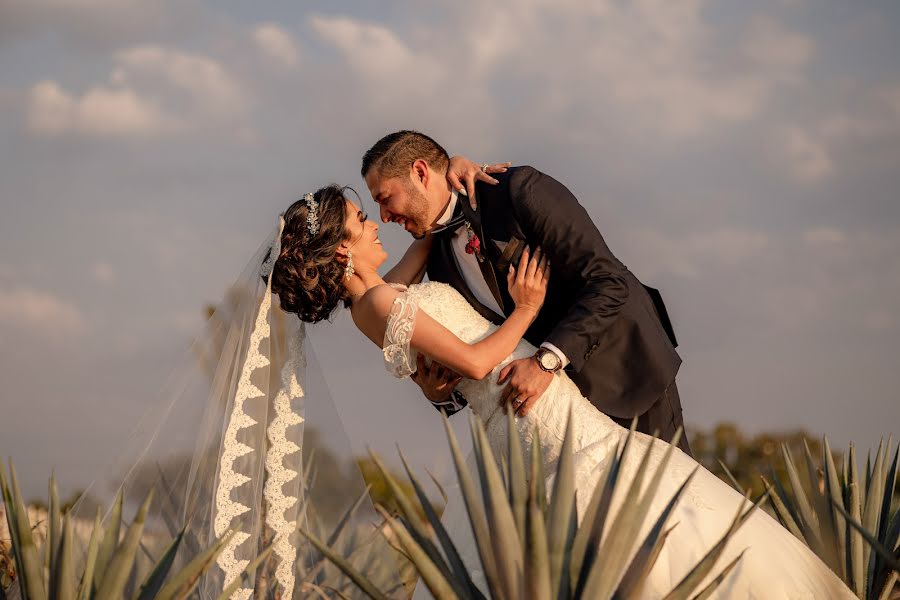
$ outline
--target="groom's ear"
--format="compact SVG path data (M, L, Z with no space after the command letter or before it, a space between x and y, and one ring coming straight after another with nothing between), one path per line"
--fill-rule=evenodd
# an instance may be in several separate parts
M423 187L427 188L430 178L431 173L426 161L422 159L418 159L413 162L411 169L411 176L414 182L416 181L420 183Z

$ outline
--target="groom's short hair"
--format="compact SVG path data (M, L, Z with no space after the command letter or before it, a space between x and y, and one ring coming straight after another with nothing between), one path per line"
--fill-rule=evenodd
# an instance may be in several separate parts
M379 175L385 178L393 178L407 174L413 162L419 159L425 160L431 168L437 171L445 171L449 165L449 156L445 149L432 138L417 131L403 130L386 135L373 145L363 156L361 172L363 179L374 168Z

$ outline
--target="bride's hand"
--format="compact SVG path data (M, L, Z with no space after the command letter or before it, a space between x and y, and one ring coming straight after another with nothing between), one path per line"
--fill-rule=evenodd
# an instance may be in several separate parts
M549 265L547 257L542 252L540 247L536 248L532 256L527 246L520 257L519 265L517 269L511 265L507 276L508 290L517 308L532 309L537 314L543 304L549 279Z
M498 173L504 173L512 163L508 162L502 163L479 165L460 154L451 158L447 173L447 179L451 186L458 191L466 190L471 208L476 210L475 184L476 180L495 185L499 182L489 174Z

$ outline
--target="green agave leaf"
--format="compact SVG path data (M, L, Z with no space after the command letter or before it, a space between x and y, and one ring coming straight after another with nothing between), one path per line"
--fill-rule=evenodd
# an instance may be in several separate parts
M849 485L850 501L850 512L844 515L851 527L848 531L849 537L850 572L852 588L859 598L864 598L865 591L864 568L863 555L864 557L863 534L851 525L861 521L861 503L858 484L852 481ZM843 513L842 507L836 506L839 510Z
M61 537L57 547L56 555L52 561L53 567L51 574L50 597L56 600L75 600L77 589L75 571L75 559L73 547L73 533L71 520L67 514L63 520ZM57 511L58 509L58 497L57 499Z
M810 546L800 526L800 517L795 503L787 492L779 477L772 466L770 464L769 468L771 483L764 477L762 479L767 488L772 488L775 492L771 497L773 501L773 506L779 505L785 509L784 518L791 517L788 521L782 520L782 524L791 524L789 528L795 536L808 546ZM778 518L782 518L781 513Z
M620 464L619 452L617 447L599 475L598 482L593 491L589 502L581 519L581 524L575 532L571 546L568 576L572 583L571 588L577 590L583 589L590 568L583 568L586 560L589 566L593 561L601 542L610 499L617 480Z
M819 536L819 526L817 516L807 495L796 467L790 449L783 442L781 447L786 469L793 493L794 501L799 518L797 523L804 535L806 542L818 556L823 556L823 543Z
M167 576L174 562L176 555L184 537L185 529L183 528L174 539L141 585L137 596L137 600L152 600L162 587Z
M449 581L454 581L451 570L435 545L429 538L430 534L420 521L418 512L390 471L384 465L378 456L370 451L371 458L381 472L405 518L404 523L408 531L408 534L412 536L416 543L428 556L431 561L441 572L443 577ZM465 591L458 588L457 592L465 593Z
M412 484L418 499L435 534L446 558L454 580L463 581L461 598L473 598L479 600L484 600L483 594L475 586L449 534L446 530L419 481L409 466L402 452L400 452L400 458L409 479Z
M96 596L96 600L112 600L121 598L128 580L140 542L146 517L153 495L152 489L138 511L134 520L127 530L124 538L114 552L98 588Z
M8 530L10 534L11 545L14 559L17 565L23 565L23 560L21 554L22 545L18 533L18 508L13 501L12 494L7 481L4 465L0 464L0 494L2 494L3 499ZM27 590L26 583L27 575L20 566L17 579L21 597L27 598Z
M199 583L202 576L213 564L218 556L235 535L235 531L229 530L210 547L196 556L183 568L171 577L158 593L154 600L175 600L187 598Z
M643 580L650 571L671 528L664 530L667 522L675 507L682 497L696 474L699 466L692 471L666 505L642 543L622 578L613 598L628 598L633 597ZM657 477L662 476L664 464L657 471Z
M521 542L517 532L514 516L507 500L507 495L496 460L490 447L483 425L479 419L474 424L474 432L481 455L479 466L482 476L482 489L487 501L485 505L485 513L492 533L491 540L493 551L497 559L498 572L507 598L519 598L523 574L523 552ZM516 435L513 431L509 435Z
M826 495L829 500L827 514L831 514L831 522L835 537L835 542L838 566L837 574L846 582L847 576L847 556L846 523L844 517L834 508L833 504L844 505L842 489L839 480L830 446L826 436L823 440L823 458L825 489Z
M857 490L859 502L861 507L865 505L865 488L860 479L858 471L855 448L854 444L850 444L848 452L849 456L848 462L849 466L849 476L847 484L847 488L849 493L849 485L853 483L857 483Z
M537 487L536 482L532 480L527 500L526 538L525 577L525 596L527 600L551 600L552 594L547 534L543 515L537 497Z
M706 554L703 558L665 598L665 600L685 600L690 597L691 593L713 569L715 565L731 538L738 529L766 498L764 495L745 512L743 512L744 501L739 507L735 518L730 526L720 539Z
M717 462L725 474L731 486L739 493L743 495L745 492L745 490L741 489L740 483L736 479L730 470L724 462L720 458Z
M544 472L542 448L539 428L536 424L533 430L531 450L531 481L534 482L536 499L540 510L545 519L545 523L548 516L548 500L546 490L546 480Z
M601 555L611 557L604 568L606 574L598 578L598 590L600 596L607 597L613 592L635 540L645 520L663 477L667 471L670 460L675 451L682 432L679 426L674 436L656 470L642 494L643 481L657 440L654 435L651 440L626 496L623 506L616 518L615 527L611 527L610 533L601 550ZM693 478L693 472L687 479L685 485Z
M853 517L853 513L845 511L842 507L837 506L838 510L843 514L851 528L863 538L871 547L874 551L880 555L890 569L900 571L900 551L896 550L892 552L881 543L872 533L865 529L859 521Z
M89 600L92 593L96 561L103 532L101 523L102 513L98 506L86 554L85 564L78 592L78 600Z
M44 559L44 567L49 570L51 578L55 569L54 562L60 542L61 532L61 518L59 497L57 484L55 478L55 474L52 473L49 483L49 497L50 501L48 513L48 530L42 551Z
M321 541L312 533L300 527L299 532L305 537L325 556L361 589L365 593L371 598L375 600L389 600L389 598L380 591L370 580L360 573L343 557Z
M900 578L900 572L894 570L888 577L884 585L881 589L881 592L878 597L878 600L889 600L893 594L894 589Z
M218 600L227 600L242 586L250 587L254 575L259 566L266 561L274 549L274 546L269 546L244 568L241 574L226 586L218 597Z
M745 551L742 551L739 555L728 564L703 590L692 598L692 600L707 600L719 586L727 577L744 555Z
M39 553L31 532L31 525L29 521L26 507L22 498L15 469L11 461L9 467L10 473L11 489L10 500L5 500L7 507L14 507L15 523L16 534L14 539L18 546L18 550L16 554L19 576L23 581L23 590L28 600L42 600L47 597L47 589ZM4 480L3 487L7 488ZM14 527L10 527L11 533Z
M838 553L836 549L836 532L831 528L832 519L827 518L833 513L825 496L819 489L819 475L806 438L803 438L804 457L809 485L808 491L816 517L818 539L821 541L821 552L820 557L832 571L839 572L840 568Z
M95 566L95 572L100 574L105 573L115 550L119 543L124 497L124 490L120 489L114 502L112 511L109 517L108 523L105 529L105 534L101 542Z
M526 539L526 523L528 487L526 480L526 472L523 453L519 436L517 432L516 423L511 408L507 406L506 410L508 430L510 434L508 438L508 446L509 462L507 474L507 479L509 483L509 502L513 512L517 532L520 540Z
M482 504L479 500L474 482L468 470L457 440L447 417L443 415L444 426L448 439L461 492L465 502L470 523L479 553L480 559L487 583L490 590L500 590L500 585L496 562L491 547L491 536Z
M764 476L760 476L767 491L775 491L769 494L769 498L778 518L782 525L801 541L806 543L806 539L796 523L789 509L786 505L783 499L784 497ZM776 486L779 481L775 478Z
M354 504L345 511L338 523L328 537L325 543L330 547L334 547L349 522L358 509L369 496L369 486L367 486L357 499ZM317 561L302 577L303 581L308 583L313 581L326 566L329 560L324 557ZM307 502L304 501L299 514L303 514Z
M882 510L881 503L883 499L885 479L882 473L884 469L884 447L883 440L879 445L869 479L866 496L867 500L862 516L862 524L866 530L877 534L879 530L879 521ZM872 549L868 545L864 547L863 558L863 564L866 568L866 590L867 596L872 594L872 586L874 582L875 559L872 555Z
M558 598L569 597L570 581L567 576L571 554L571 547L577 527L574 476L574 455L573 451L574 437L573 417L570 409L567 419L566 431L560 454L547 516L547 533L549 541L549 553L551 580L551 585Z
M890 524L890 512L895 491L898 475L900 472L900 443L898 443L890 467L886 467L884 475L884 496L882 500L882 510L879 521L880 525L879 538L884 539ZM891 444L891 438L889 438L887 448L888 452Z
M636 425L636 418L624 442L611 456L609 466L599 479L579 529L575 535L569 572L574 584L576 596L581 595L596 561L603 538L604 530L617 484L621 466L632 441Z
M418 571L429 590L436 600L455 600L457 596L452 587L441 571L431 560L428 555L409 534L405 527L397 522L381 507L375 508L386 520L412 562L416 565Z

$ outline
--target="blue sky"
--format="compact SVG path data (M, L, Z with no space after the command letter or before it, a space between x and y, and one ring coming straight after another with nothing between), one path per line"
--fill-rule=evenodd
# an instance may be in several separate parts
M0 6L0 262L0 455L15 457L28 489L39 494L52 466L67 486L81 485L124 444L131 426L156 397L165 377L187 357L188 341L202 329L203 306L220 298L288 204L307 191L335 180L365 190L357 172L361 154L378 137L397 128L418 128L472 159L534 165L566 183L586 207L616 254L644 281L661 289L674 318L684 363L678 379L688 422L703 426L729 419L747 430L803 428L828 435L834 444L875 445L881 435L900 433L900 398L896 384L900 320L900 8L893 2L842 3L783 0L748 4L736 0L511 2L271 3L80 0L8 0ZM378 355L341 315L333 326L313 328L311 336L353 443L391 453L395 441L425 462L445 451L438 421L408 383L387 380ZM381 228L388 250L397 255L409 239L390 225Z

